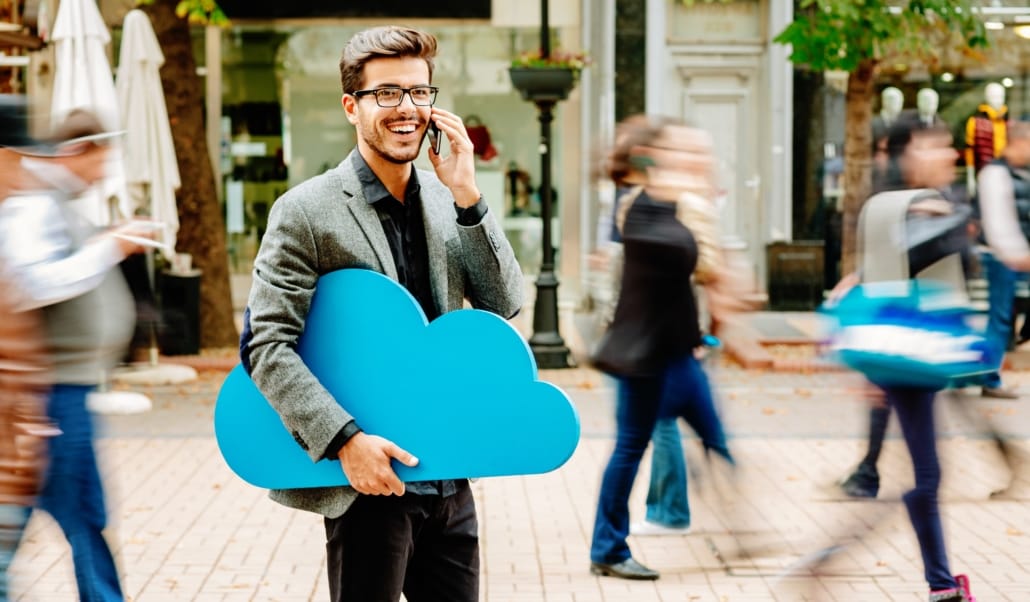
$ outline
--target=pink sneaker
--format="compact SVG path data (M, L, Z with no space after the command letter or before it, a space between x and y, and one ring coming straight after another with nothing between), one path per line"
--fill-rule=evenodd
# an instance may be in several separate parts
M958 584L958 587L941 590L930 591L929 602L975 602L975 598L971 595L969 585L969 578L965 575L956 575L955 578Z
M975 597L971 593L970 588L970 584L968 576L964 574L960 574L955 576L955 578L958 583L960 589L962 590L966 600L969 602L975 602Z

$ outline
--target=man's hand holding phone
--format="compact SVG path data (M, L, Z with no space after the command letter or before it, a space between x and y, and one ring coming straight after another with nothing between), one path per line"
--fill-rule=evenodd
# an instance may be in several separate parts
M430 152L429 157L441 182L450 189L458 206L464 208L470 207L478 202L480 195L475 179L474 146L468 135L460 117L448 111L433 106L430 122L429 136L431 142L434 135L431 128L434 124L440 133L436 146L439 146L439 138L445 135L448 140L449 153L445 158L438 153Z

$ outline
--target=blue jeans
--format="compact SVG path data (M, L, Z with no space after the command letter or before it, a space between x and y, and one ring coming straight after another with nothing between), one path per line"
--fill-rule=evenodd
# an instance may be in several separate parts
M676 418L658 419L652 438L652 454L650 482L646 502L646 521L674 528L689 527L691 517L687 492L688 478L680 432Z
M7 602L9 598L8 571L21 540L30 512L29 508L13 504L0 504L0 602Z
M615 448L603 475L591 547L591 561L609 564L621 562L631 556L626 540L629 529L629 495L644 452L655 430L659 414L683 417L698 434L708 449L713 449L731 461L721 423L714 407L707 379L697 359L689 354L672 362L661 374L652 377L619 379L616 412L617 433Z
M50 514L62 529L71 547L79 598L82 602L111 602L123 600L115 562L102 532L106 525L106 513L102 485L93 445L94 441L92 417L86 408L86 397L93 387L76 385L54 385L48 403L48 415L63 433L49 440L49 464L43 490L39 498L39 507Z
M941 478L941 472L937 454L934 415L934 403L935 391L921 388L890 387L885 389L888 404L895 410L913 464L915 479L915 488L904 495L903 500L919 544L924 566L924 576L931 590L941 590L956 587L956 582L950 571L946 552L938 503L938 491Z
M998 361L997 370L982 376L982 387L997 388L1002 385L1000 371L1004 356L1013 333L1013 311L1017 274L998 260L989 252L983 252L980 257L981 266L985 273L988 286L988 321L986 326L985 335L990 344L993 355Z

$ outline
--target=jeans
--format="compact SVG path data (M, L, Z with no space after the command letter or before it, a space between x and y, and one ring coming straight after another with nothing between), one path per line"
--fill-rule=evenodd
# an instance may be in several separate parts
M687 492L688 478L680 432L676 418L658 419L652 438L653 443L650 481L646 502L646 521L674 528L689 527L691 517Z
M615 447L602 479L590 553L592 561L607 564L622 562L631 556L626 540L629 529L629 495L644 452L654 432L659 415L683 417L698 434L707 449L714 450L732 463L721 422L715 410L707 379L697 359L688 354L671 362L663 372L655 376L619 379L617 393L616 416L617 431Z
M870 408L869 413L869 424L868 447L867 453L860 463L860 466L873 473L877 473L877 465L885 438L890 416L890 407L875 406Z
M408 492L401 496L361 495L341 517L324 519L327 537L327 570L330 588L330 599L334 602L397 602L402 593L409 602L431 602L439 600L477 602L479 598L479 553L478 524L473 496L468 481L458 482L456 494L447 496L435 494L421 495Z
M918 541L924 566L924 576L931 590L941 590L956 587L956 582L950 571L946 552L938 503L938 491L941 478L941 472L937 454L934 415L934 401L935 391L921 388L891 387L885 389L888 403L895 411L913 464L915 479L915 488L904 495L903 500Z
M731 464L734 462L727 445L724 429L716 408L709 381L702 365L692 354L672 363L666 371L659 409L658 419L682 417L700 439L706 452L714 451Z
M102 532L106 525L106 512L102 485L95 455L92 417L86 408L86 397L93 387L76 385L54 385L48 401L48 416L63 433L49 440L49 463L43 489L39 498L39 507L50 514L61 528L71 547L79 598L82 602L111 602L123 600L115 562Z
M989 342L993 357L997 358L997 370L982 376L982 386L990 388L1001 387L1000 371L1005 352L1012 337L1014 300L1017 275L989 252L983 252L979 260L987 278L989 311L985 334Z
M29 517L30 509L23 506L12 504L0 504L0 602L7 602L9 598L8 571L18 547Z

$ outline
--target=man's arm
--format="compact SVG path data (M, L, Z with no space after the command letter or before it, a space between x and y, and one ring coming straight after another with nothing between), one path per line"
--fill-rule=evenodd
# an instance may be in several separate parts
M978 200L980 208L982 226L986 240L992 252L1007 266L1018 271L1030 271L1030 248L1020 227L1020 222L1017 214L1011 177L1006 168L994 164L983 167L978 178Z
M294 198L287 195L274 204L269 216L268 226L255 262L252 286L248 301L248 320L244 330L251 335L241 346L241 358L256 385L280 416L285 426L314 462L322 459L331 441L353 419L321 384L297 354L296 345L302 333L318 278L316 245L308 219Z
M522 309L524 288L523 276L511 246L501 227L490 212L486 212L479 224L474 226L464 226L459 223L458 229L463 251L462 258L467 276L467 294L474 308L490 311L506 318L512 318Z
M440 180L449 190L459 212L457 222L463 251L462 258L467 278L466 293L474 307L490 311L506 318L513 317L521 308L523 301L523 287L522 274L510 245L502 229L494 217L486 208L475 181L474 147L460 118L450 112L434 106L432 119L449 139L449 154L442 157L429 152L429 157Z
M147 235L143 232L135 230L133 224L125 224L95 237L78 246L74 244L68 232L66 220L56 200L45 196L13 196L0 205L0 254L6 258L11 277L19 289L17 310L27 310L50 306L83 295L100 285L112 269L127 256L139 249L138 245L117 239L111 234Z

